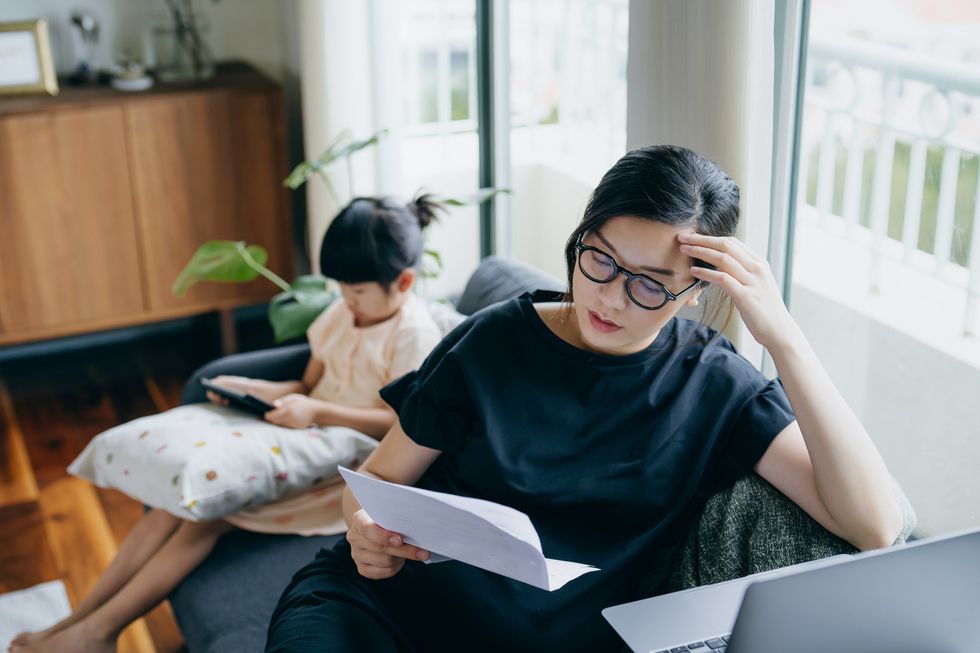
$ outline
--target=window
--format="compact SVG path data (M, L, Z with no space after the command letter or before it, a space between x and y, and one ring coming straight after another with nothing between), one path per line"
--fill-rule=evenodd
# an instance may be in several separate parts
M375 123L388 131L379 149L379 182L382 192L408 198L420 190L454 196L472 194L478 187L479 156L476 111L476 33L475 0L379 0L372 5L372 29L376 62ZM474 206L452 208L451 214L429 228L426 247L439 253L444 268L437 278L422 280L421 291L429 297L444 297L459 291L480 260L479 210Z
M510 0L507 24L511 63L503 76L509 80L509 133L498 135L509 140L509 179L514 192L501 250L564 279L563 243L582 216L588 196L606 170L626 151L626 62L628 22L628 0Z
M800 159L791 308L833 378L873 438L918 511L921 533L931 535L980 524L977 502L967 497L980 491L976 473L980 459L977 400L980 395L980 349L976 301L980 298L980 251L978 177L980 147L980 48L975 37L980 29L980 11L974 3L867 2L857 5L839 0L812 1Z

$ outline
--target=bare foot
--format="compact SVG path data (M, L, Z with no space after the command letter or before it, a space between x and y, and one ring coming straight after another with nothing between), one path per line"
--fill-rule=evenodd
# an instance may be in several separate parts
M56 624L47 629L39 631L19 633L10 643L8 649L8 653L19 653L32 644L41 640L53 633L59 628L60 624Z
M28 632L23 632L17 635L11 642L8 648L8 653L17 653L24 650L25 647L40 641L65 628L75 623L81 619L77 614L72 614L67 617L47 628L43 630Z
M97 634L89 620L84 619L77 623L71 625L27 646L23 649L24 653L116 653L116 643L115 638L106 638Z

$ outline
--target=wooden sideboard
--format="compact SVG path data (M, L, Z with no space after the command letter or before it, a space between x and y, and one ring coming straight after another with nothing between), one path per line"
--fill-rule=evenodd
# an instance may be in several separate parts
M281 87L244 63L220 64L215 79L193 84L160 84L145 93L123 93L108 88L64 89L58 97L0 98L0 346L131 325L263 302L278 290L262 277L248 284L197 284L182 299L171 294L171 284L199 245L211 239L242 240L264 246L269 252L268 266L283 278L292 277L289 195L280 182L288 175Z

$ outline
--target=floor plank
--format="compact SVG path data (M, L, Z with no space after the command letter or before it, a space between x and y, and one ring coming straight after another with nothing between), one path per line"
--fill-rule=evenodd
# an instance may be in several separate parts
M117 548L94 487L78 478L66 477L42 487L40 494L41 509L45 517L45 526L58 572L63 577L72 605L76 606L95 583L101 573L115 556ZM155 653L155 648L145 621L140 619L124 630L118 641L118 653Z
M38 494L38 489L21 431L17 422L13 404L4 379L0 378L0 506L4 506L36 501Z
M178 627L169 602L165 601L145 615L144 619L156 649L157 653L187 653L183 638Z
M3 526L3 544L0 548L0 593L15 591L60 578L46 536L43 516L37 503L31 502L0 507L0 522Z
M144 509L142 504L117 490L104 488L95 488L99 500L101 504L115 542L117 546L121 544L136 523L143 515Z
M29 394L16 387L11 387L11 394L17 407L17 417L37 483L41 487L65 477L67 467L95 435L113 426L115 413L109 400L89 379L85 379L84 387L74 392L53 388L32 390Z
M146 390L132 348L121 348L110 355L81 358L73 356L55 360L44 366L49 373L37 379L30 371L19 375L17 385L11 387L11 396L37 483L42 486L65 476L65 469L94 436L121 423L157 412L156 406ZM56 377L61 383L49 383L47 377Z
M179 361L172 360L160 361L158 350L148 348L144 346L140 348L136 357L148 392L156 406L158 411L165 411L180 405L181 395L184 383L199 366L207 362L208 356L199 356Z

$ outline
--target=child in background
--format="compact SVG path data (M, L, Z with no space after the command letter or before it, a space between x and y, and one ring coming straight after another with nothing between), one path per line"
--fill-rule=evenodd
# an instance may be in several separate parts
M394 423L397 415L378 395L381 387L418 367L442 336L423 303L412 291L423 253L423 230L435 217L437 206L422 195L405 206L382 198L356 198L337 215L324 236L320 254L321 272L339 282L342 298L330 305L307 330L312 355L301 380L280 382L229 376L217 376L215 383L262 398L276 407L264 419L282 427L302 429L312 425L349 427L380 440ZM116 639L124 627L150 610L207 557L220 536L236 527L259 532L322 535L346 531L339 500L343 484L339 478L332 484L211 522L189 522L157 509L146 512L120 547L119 553L72 615L47 630L19 635L11 644L10 652L49 651L60 653L114 651ZM218 404L226 401L209 391L208 398Z

